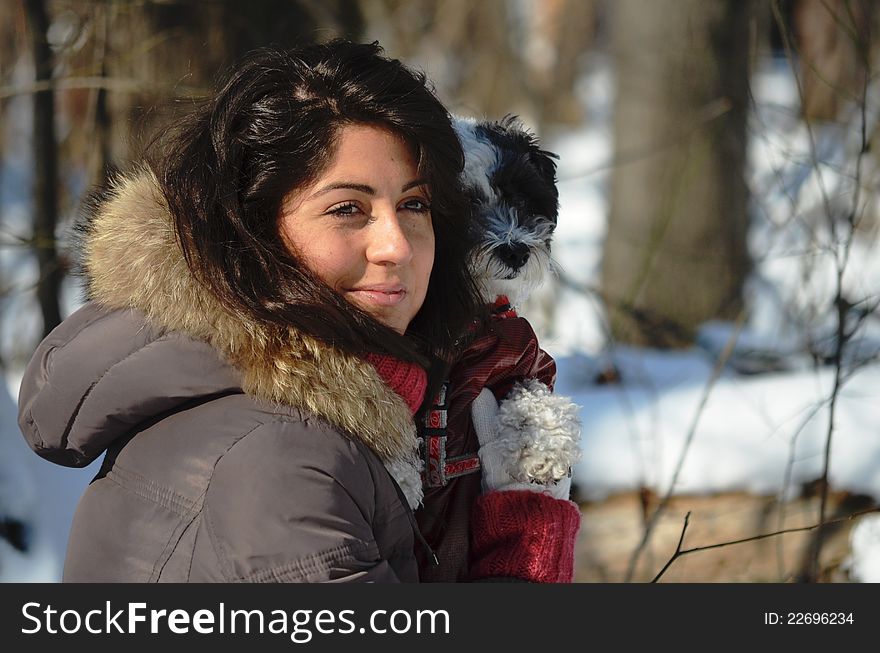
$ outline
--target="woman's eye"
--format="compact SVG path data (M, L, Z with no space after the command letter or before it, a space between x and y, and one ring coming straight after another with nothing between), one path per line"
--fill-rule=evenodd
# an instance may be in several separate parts
M332 208L327 212L334 215L343 216L347 216L356 215L360 210L356 204L352 203L346 203Z
M403 207L406 210L417 212L426 212L430 210L430 206L428 205L426 201L419 199L411 199L404 202Z

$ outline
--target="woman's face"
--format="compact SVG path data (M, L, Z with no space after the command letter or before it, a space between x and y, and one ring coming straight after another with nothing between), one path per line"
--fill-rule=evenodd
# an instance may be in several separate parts
M386 129L368 125L347 125L339 131L334 157L327 168L311 185L291 193L282 204L281 233L291 248L322 281L384 324L403 334L423 304L434 260L434 237L428 190L423 179L419 178L417 163L405 141Z

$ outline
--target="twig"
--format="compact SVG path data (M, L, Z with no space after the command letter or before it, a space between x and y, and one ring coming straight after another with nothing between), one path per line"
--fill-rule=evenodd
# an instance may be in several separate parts
M846 522L863 515L871 513L880 513L880 507L874 507L853 513L841 518L804 527L786 529L744 538L681 550L681 540L676 551L660 572L656 575L652 582L657 582L674 561L680 557L693 553L735 545L791 533L811 531L828 525ZM687 516L685 522L685 530L687 527ZM683 528L681 539L685 534Z
M560 283L564 286L588 297L597 297L602 300L604 305L613 307L626 314L635 321L641 324L650 326L652 330L660 333L665 337L681 341L688 340L685 326L681 323L667 317L658 315L637 307L630 302L608 294L598 287L588 284L577 282L563 272L559 271L558 276Z
M829 413L829 421L824 453L819 520L820 524L825 522L830 481L829 476L831 450L837 401L843 382L843 350L856 331L847 332L846 323L849 307L844 301L843 292L843 277L850 258L851 247L855 237L855 230L858 220L863 156L868 150L866 116L868 70L866 70L861 90L860 105L861 128L860 133L861 143L856 159L856 164L852 210L848 215L849 230L846 235L842 257L834 256L837 265L835 305L837 309L837 339L834 357L835 373L835 382L832 390ZM819 579L819 561L823 540L823 533L821 529L817 534L816 548L812 563L812 579ZM828 220L834 225L834 216L829 211Z
M613 353L617 345L609 323L601 309L601 303L608 305L608 296L599 289L594 287L577 283L563 271L561 266L557 264L555 267L557 278L562 285L583 295L589 300L595 303L595 308L606 344L606 350ZM639 445L639 431L634 408L625 383L618 383L619 394L627 417L628 430L634 449L637 453L637 462L639 469L639 482L642 487L647 486L647 462ZM658 394L656 386L649 382L648 390L655 404ZM652 433L650 438L656 446L656 434ZM656 419L651 421L656 424Z
M658 573L652 580L651 583L656 583L665 572L681 554L682 549L681 548L689 522L691 513L689 510L685 516L682 530L680 536L680 538L675 551L672 556Z
M841 242L838 232L838 225L824 181L822 165L818 158L814 133L808 121L804 120L812 166L814 170L830 232L830 249L833 255L836 271L834 304L837 320L835 349L832 360L834 367L834 383L829 400L829 420L823 456L823 472L820 478L821 494L819 513L819 526L825 522L829 485L830 459L838 397L845 382L843 353L856 331L860 322L849 332L846 327L850 309L844 297L843 281L858 222L863 155L867 152L867 121L866 110L868 81L871 77L865 44L859 36L855 19L847 4L846 8L852 23L852 29L842 21L840 17L833 9L823 2L825 8L841 30L849 35L865 68L859 102L861 117L861 145L856 160L856 168L853 180L855 188L852 209L847 216L848 230ZM782 36L787 59L795 81L801 107L805 106L804 89L796 67L791 37L780 12L778 0L774 0L771 5L774 18ZM810 577L818 579L823 530L817 532L817 539L811 566Z
M698 424L707 404L709 397L729 358L745 322L746 313L742 309L737 318L734 329L717 359L711 377L707 383L689 429L673 475L665 494L646 525L642 539L630 558L626 578L627 582L631 581L640 556L649 541L656 524L670 502L686 458L696 432Z
M797 73L791 36L779 9L779 0L772 0L771 7L774 19L782 37L783 45L786 55L796 86L801 107L805 106L803 85ZM804 121L808 138L811 160L817 174L817 182L828 217L832 215L831 204L820 168L814 135L808 123ZM832 221L832 240L836 242L836 227Z
M703 128L707 124L727 114L732 108L731 102L728 98L722 97L710 101L699 110L694 121L688 123L688 128L683 129L660 142L646 145L616 153L605 161L594 166L580 171L559 176L558 182L562 183L582 179L613 168L653 157L675 147Z
M828 400L824 400L813 406L809 412L792 435L789 442L789 451L784 474L783 481L778 500L779 512L777 522L777 530L782 530L784 526L786 501L785 498L791 483L794 465L796 461L796 447L797 441L800 435L806 427L818 413ZM781 577L784 573L784 561L783 540L779 539L777 547L777 562Z

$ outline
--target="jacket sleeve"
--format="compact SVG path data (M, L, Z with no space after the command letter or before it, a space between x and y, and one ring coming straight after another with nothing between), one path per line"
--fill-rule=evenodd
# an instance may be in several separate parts
M536 583L569 583L573 582L575 545L580 522L579 508L571 501L554 498L539 492L523 490L489 492L477 498L472 511L472 544L470 573L473 580L514 579Z
M537 336L530 324L525 318L517 317L498 320L494 322L493 327L500 340L499 350L507 352L510 359L510 352L516 352L519 356L508 362L508 368L504 373L506 382L511 385L514 380L537 379L553 390L556 379L556 364L552 356L539 347ZM509 385L501 387L502 392L495 395L499 399L510 390Z
M201 528L196 545L202 555L195 555L191 578L231 582L400 582L399 565L390 564L389 556L404 553L413 560L400 562L416 566L412 550L412 533L405 511L398 498L377 485L390 483L390 477L382 479L371 465L358 445L322 423L308 422L275 422L263 425L239 441L217 464L205 498ZM384 553L380 549L377 533L382 535ZM200 569L198 560L207 561L206 569Z

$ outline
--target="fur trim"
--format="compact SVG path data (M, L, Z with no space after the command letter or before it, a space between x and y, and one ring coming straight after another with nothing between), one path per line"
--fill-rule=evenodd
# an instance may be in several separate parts
M571 467L579 457L579 443L581 428L577 405L568 398L552 394L546 385L535 379L529 379L515 385L506 398L500 403L497 416L498 432L498 442L503 443L501 454L504 458L503 466L514 480L545 485L554 483L568 476Z
M195 280L185 262L172 225L169 209L153 173L144 169L134 175L117 179L108 198L90 218L83 244L83 267L88 279L90 297L100 304L114 308L136 308L162 328L186 333L211 345L242 373L243 391L265 402L296 407L319 416L364 442L378 455L405 493L412 509L421 502L420 466L414 421L404 400L388 387L371 364L355 356L344 354L295 329L275 330L243 315L233 314Z

